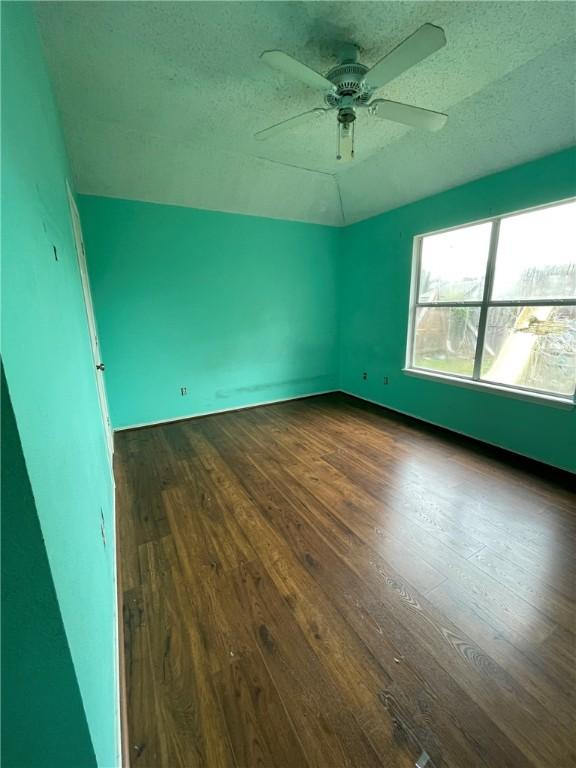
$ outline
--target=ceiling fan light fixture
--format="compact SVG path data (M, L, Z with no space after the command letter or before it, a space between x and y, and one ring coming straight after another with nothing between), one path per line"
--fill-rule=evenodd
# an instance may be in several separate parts
M354 120L347 122L338 120L337 125L337 150L336 159L340 161L352 161L354 158Z

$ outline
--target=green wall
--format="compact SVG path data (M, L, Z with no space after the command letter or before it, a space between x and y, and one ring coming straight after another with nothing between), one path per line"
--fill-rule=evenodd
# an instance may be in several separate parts
M498 394L467 389L435 381L410 377L401 372L405 361L413 239L415 235L565 198L576 194L576 149L571 149L479 180L348 227L342 233L340 317L341 353L341 389L420 418L572 471L576 471L576 410L566 411L543 404L512 399ZM389 377L389 385L382 384L384 376ZM364 371L369 375L366 381L361 378Z
M113 488L99 408L78 266L73 242L65 183L68 172L66 155L31 3L2 3L2 355L20 439L60 611L98 764L107 768L117 765L117 692ZM51 701L51 715L58 720L73 709L73 700ZM21 536L38 535L31 530L30 510L22 509ZM44 758L38 765L60 768L46 741ZM18 632L18 613L4 616L3 626ZM34 728L20 735L42 747L41 734ZM50 628L38 626L36 655L47 643L42 633ZM15 595L7 609L22 610ZM69 733L70 741L79 745L82 734ZM105 546L100 533L102 515L107 535ZM77 712L68 729L82 720ZM22 627L23 654L26 628ZM86 751L87 766L92 756Z
M100 334L113 424L118 428L339 388L417 417L567 469L576 469L575 411L410 377L401 372L405 357L413 237L418 234L568 197L576 193L576 150L571 149L477 181L343 229L82 195L79 200ZM182 398L179 387L186 386L189 394Z
M2 517L1 524L2 634L1 658L2 670L2 728L1 763L4 768L88 768L96 764L79 689L58 605L13 411L2 369L1 394L2 477L1 496Z
M103 357L106 365L106 381L113 426L118 427L156 421L334 389L338 387L338 361L336 287L337 229L316 225L80 195L79 202ZM188 396L181 396L180 387L187 386Z

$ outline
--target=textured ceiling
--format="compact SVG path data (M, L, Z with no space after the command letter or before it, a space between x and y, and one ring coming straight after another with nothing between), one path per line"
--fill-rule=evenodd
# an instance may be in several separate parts
M576 4L569 2L476 2L40 2L36 9L59 104L76 186L80 192L339 225L356 221L497 170L552 152L575 142ZM335 114L264 143L253 140L253 132L322 104L322 95L264 66L258 58L262 50L280 48L323 73L335 65L338 43L349 40L360 46L361 61L369 66L426 21L444 27L448 42L444 48L386 86L377 95L449 113L448 126L433 135L361 115L356 125L356 159L347 165L336 162Z

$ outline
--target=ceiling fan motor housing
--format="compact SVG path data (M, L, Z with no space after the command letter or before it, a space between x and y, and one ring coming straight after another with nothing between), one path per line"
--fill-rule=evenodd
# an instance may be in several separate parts
M357 104L364 104L368 102L371 96L371 91L366 85L364 81L365 76L368 71L367 67L357 62L344 62L335 67L327 73L326 78L335 85L335 91L326 95L325 100L329 106L337 108L343 106L341 101L347 97L352 99Z

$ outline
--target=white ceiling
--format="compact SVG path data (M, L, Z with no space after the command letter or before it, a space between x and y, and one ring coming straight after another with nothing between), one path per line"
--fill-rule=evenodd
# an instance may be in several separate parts
M476 2L40 2L36 9L59 105L78 192L337 225L356 221L503 168L558 150L576 142L576 5L572 2ZM449 113L449 123L441 132L430 134L362 116L356 121L356 161L343 165L335 160L336 138L335 115L263 143L254 141L253 132L321 104L322 95L266 67L258 58L262 50L280 48L323 73L335 65L338 43L349 40L361 47L361 61L369 66L426 21L445 28L447 46L392 82L378 95Z

